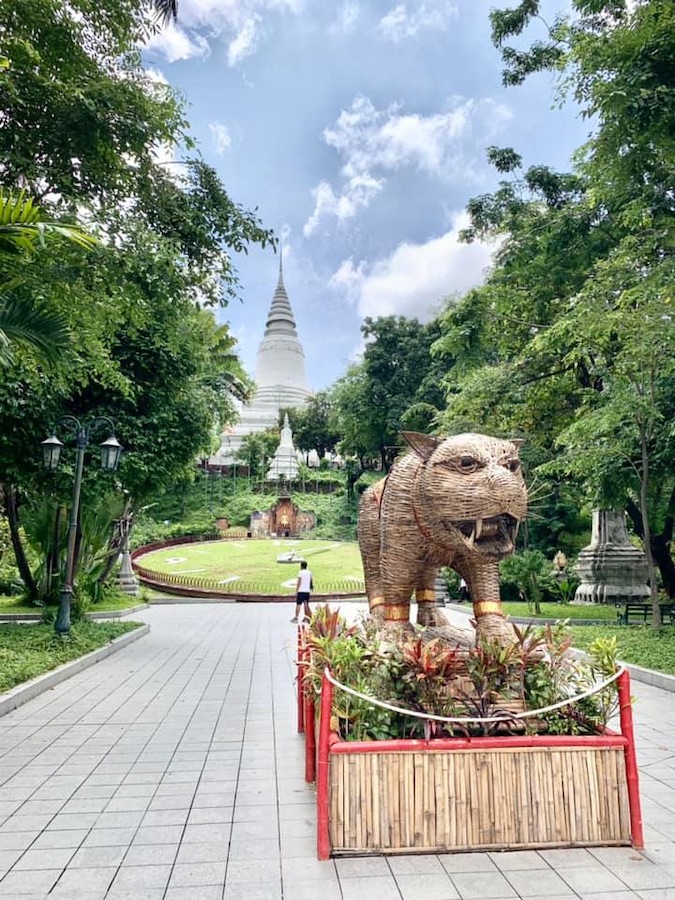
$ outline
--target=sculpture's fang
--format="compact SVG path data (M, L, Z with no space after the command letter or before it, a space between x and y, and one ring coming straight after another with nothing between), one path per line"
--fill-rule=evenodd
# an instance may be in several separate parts
M454 527L459 531L470 549L475 549L476 545L486 548L495 544L501 544L505 541L509 545L515 541L519 523L514 517L508 514L505 514L485 519L480 517L474 521L466 520L453 523Z

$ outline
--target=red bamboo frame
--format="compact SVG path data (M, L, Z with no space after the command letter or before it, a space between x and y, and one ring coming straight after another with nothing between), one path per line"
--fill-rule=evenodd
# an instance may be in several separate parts
M320 718L317 769L317 856L320 861L329 859L331 850L329 828L329 766L330 744L330 724L332 709L334 687L327 679L324 673L320 705Z
M322 684L318 744L318 762L314 740L314 705L312 702L312 774L317 774L317 855L319 860L330 859L329 814L329 760L331 754L398 752L484 750L501 748L558 747L622 747L624 752L632 846L638 849L644 848L644 841L630 689L630 675L624 670L617 680L621 734L617 734L609 729L598 735L530 735L495 737L447 738L430 740L404 739L382 741L346 742L330 731L334 687L324 671ZM309 734L306 746L306 781L308 772ZM304 718L307 724L307 705Z
M304 690L304 715L305 737L305 780L308 784L314 782L316 777L316 739L315 716L315 704L311 689Z
M638 772L630 690L630 674L624 669L617 680L620 722L621 731L626 740L624 749L632 843L634 847L640 849L644 848L644 837L639 787Z

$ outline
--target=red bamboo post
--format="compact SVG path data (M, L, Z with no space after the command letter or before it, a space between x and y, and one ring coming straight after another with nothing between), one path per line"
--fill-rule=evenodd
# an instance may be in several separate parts
M330 729L333 700L333 685L323 672L319 725L318 753L316 779L317 783L317 856L319 860L327 860L330 856L329 805L329 771Z
M624 751L628 793L632 845L638 849L644 848L643 826L639 790L638 770L635 743L630 688L630 677L628 671L623 671L617 680L621 731L626 740Z
M298 624L297 633L297 647L296 662L297 684L297 730L300 734L304 733L304 680L305 664L302 627Z
M306 782L310 783L315 781L316 773L316 748L315 725L315 706L312 689L309 686L304 692L305 697L304 710L305 742L305 778Z

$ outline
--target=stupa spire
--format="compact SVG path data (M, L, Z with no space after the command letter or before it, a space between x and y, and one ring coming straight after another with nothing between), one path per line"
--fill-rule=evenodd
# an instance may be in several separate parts
M280 243L278 281L268 314L264 336L283 335L297 337L296 323L283 279L283 248Z

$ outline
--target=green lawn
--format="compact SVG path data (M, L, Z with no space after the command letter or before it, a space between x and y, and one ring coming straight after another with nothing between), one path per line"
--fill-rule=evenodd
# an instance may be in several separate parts
M291 551L306 559L313 574L315 592L321 592L322 586L345 580L354 580L355 590L362 589L363 571L358 546L355 542L309 541L278 540L250 540L214 542L173 546L147 554L137 561L140 566L152 571L204 578L231 584L234 590L238 581L276 586L281 591L293 589L300 563L277 563L277 557Z
M106 599L89 607L87 611L94 612L111 612L131 608L140 605L143 601L136 597L115 597ZM20 597L16 597L0 596L0 614L19 614L24 615L29 614L33 615L42 613L42 607L28 605L22 602Z
M571 628L575 646L586 649L596 638L616 636L618 644L618 656L622 661L671 674L675 674L675 626L665 626L658 630L654 630L648 625L633 625L629 626L579 626Z
M509 602L502 605L507 615L523 618L530 618L536 621L539 618L562 620L586 619L597 620L607 620L612 623L616 623L616 610L614 606L595 605L591 606L580 606L567 604L546 602L541 604L541 614L538 618L526 602Z
M42 624L0 624L0 692L6 691L18 684L33 678L107 644L115 638L140 626L138 622L109 622L99 623L82 621L73 625L69 637L64 640L56 635L52 625Z

